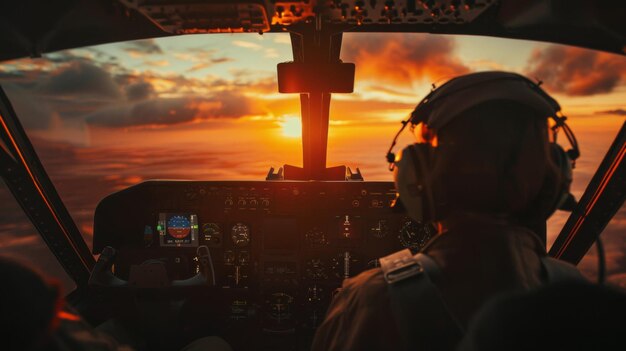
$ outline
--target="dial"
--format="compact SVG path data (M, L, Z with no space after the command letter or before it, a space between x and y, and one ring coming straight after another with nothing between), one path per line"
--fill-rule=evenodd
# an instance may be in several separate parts
M408 218L400 230L400 231L398 236L399 240L404 247L416 250L419 250L424 247L429 240L436 234L435 228L430 224L422 224L409 219Z
M233 243L236 247L243 247L248 245L250 241L250 236L249 227L242 223L236 223L232 228L231 232L231 236Z
M248 251L241 251L238 256L237 259L238 264L241 266L245 266L249 264L250 259L250 255Z
M174 215L169 218L167 222L167 233L172 237L176 239L184 239L190 234L191 230L191 224L189 220L186 216L178 215Z
M221 246L222 240L222 233L221 229L219 225L215 223L205 223L202 228L203 237L206 244L211 247Z
M224 260L223 261L225 265L233 265L235 261L235 254L233 251L227 250L229 251L225 251L223 255L224 256Z
M312 258L314 259L309 259L306 263L305 273L308 278L314 280L321 280L328 279L328 275L325 263L321 259L317 258Z
M288 321L292 319L294 301L294 297L286 293L280 292L275 293L271 293L266 300L266 305L268 317L274 321L275 323L280 324Z
M359 226L358 219L353 216L349 215L345 215L338 218L338 230L339 238L343 241L349 241L357 239L360 239L360 230Z
M322 230L316 227L314 227L306 232L305 235L305 239L308 245L312 247L319 247L328 245L328 241L326 235L326 233Z
M327 305L327 298L331 296L326 292L327 291L316 284L308 287L305 298L306 299L305 314L307 318L303 320L303 326L314 329L317 328L324 319L324 317Z
M361 270L361 261L354 256L355 255L347 250L331 259L329 265L330 271L334 278L345 279L357 275Z
M369 230L371 235L376 238L379 239L385 238L389 233L389 227L388 222L386 219L382 219L371 225Z
M308 287L306 295L306 302L310 304L317 304L321 302L325 295L325 290L320 287L316 284L312 286Z

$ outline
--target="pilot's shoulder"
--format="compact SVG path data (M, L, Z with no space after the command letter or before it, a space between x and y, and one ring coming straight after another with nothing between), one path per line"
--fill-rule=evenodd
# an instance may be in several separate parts
M379 299L382 297L387 295L387 283L384 279L381 268L375 268L363 272L356 276L345 280L342 286L342 295L354 299L370 301L372 299Z

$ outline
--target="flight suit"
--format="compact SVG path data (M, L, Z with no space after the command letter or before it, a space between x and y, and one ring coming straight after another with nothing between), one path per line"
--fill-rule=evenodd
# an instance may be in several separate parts
M544 245L534 233L506 218L473 214L463 214L454 217L445 223L447 230L432 240L422 251L436 262L441 272L433 280L449 310L462 327L466 328L473 314L491 297L506 292L527 290L540 285L548 279L542 269L541 260L546 254ZM391 309L388 287L381 270L377 268L366 271L353 278L345 280L342 289L333 299L324 321L318 329L312 347L312 351L333 350L398 350L402 348L402 340ZM431 325L415 325L414 328L429 328Z

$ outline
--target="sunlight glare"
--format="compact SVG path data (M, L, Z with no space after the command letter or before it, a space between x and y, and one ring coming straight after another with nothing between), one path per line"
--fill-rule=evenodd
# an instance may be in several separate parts
M301 118L294 116L286 116L278 122L281 128L281 132L283 136L293 138L297 138L301 136Z

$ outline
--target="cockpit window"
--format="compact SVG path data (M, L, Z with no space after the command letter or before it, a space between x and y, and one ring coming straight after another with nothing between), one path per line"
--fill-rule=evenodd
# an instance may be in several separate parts
M605 253L605 278L608 283L617 285L626 290L626 273L624 268L626 265L626 260L624 244L626 224L626 205L623 205L619 212L613 217L603 232L601 238ZM589 250L578 265L578 267L584 275L593 281L598 281L599 276L598 257L598 249L595 243Z
M47 54L42 58L16 60L0 64L0 80L52 180L90 247L92 243L93 212L97 204L104 196L147 179L262 180L270 168L287 164L302 165L299 96L277 94L276 63L292 60L289 34L279 34L195 35L111 44ZM449 36L425 34L344 34L341 59L356 63L355 93L351 94L333 94L327 165L344 165L361 170L365 180L392 180L383 157L394 133L414 106L431 88L458 74L488 70L507 70L522 73L542 81L546 90L558 99L580 143L582 155L575 168L573 192L579 199L624 120L626 95L626 59L620 56L564 46L523 41L464 36ZM621 236L621 240L606 240L607 256L617 257L614 281L626 285L626 263L623 259L626 248L626 210L622 208L605 236ZM0 245L10 245L5 240L17 216L10 215L5 206L18 206L3 200L0 204ZM558 211L549 222L548 246L552 242L569 214ZM405 133L399 144L411 142L410 133Z

